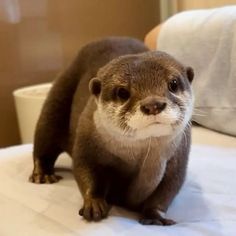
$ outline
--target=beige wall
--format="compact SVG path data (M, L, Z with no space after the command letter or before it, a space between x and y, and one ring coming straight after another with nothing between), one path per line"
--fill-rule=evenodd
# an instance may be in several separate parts
M160 0L160 8L161 10L160 15L160 19L162 22L169 18L171 16L178 12L185 11L185 10L198 9L203 8L201 9L208 8L212 8L224 6L229 5L234 5L236 4L236 0Z
M12 91L19 87L44 82L51 81L55 76L73 57L78 49L87 42L98 38L110 35L128 35L142 39L147 32L159 22L158 0L71 0L67 1L63 0L0 0L0 147L20 143L12 95Z
M199 8L210 8L223 6L228 5L232 5L236 4L236 0L177 0L179 5L179 9L182 10L194 9Z

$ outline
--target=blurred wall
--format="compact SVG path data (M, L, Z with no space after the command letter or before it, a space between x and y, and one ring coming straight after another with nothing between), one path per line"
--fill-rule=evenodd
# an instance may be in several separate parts
M177 0L179 5L179 9L182 10L196 9L203 8L212 8L224 6L229 5L234 5L236 4L236 0L190 0L192 1L186 0Z
M234 5L236 4L236 0L159 0L160 4L160 21L162 22L169 18L171 16L179 12L194 9L198 9L213 8L225 6L230 5Z
M0 0L0 147L17 144L20 143L16 117L12 94L13 90L20 87L45 82L52 81L56 74L66 66L76 53L81 46L92 40L110 35L126 35L142 39L147 32L159 22L159 0L72 0L68 1L62 0Z

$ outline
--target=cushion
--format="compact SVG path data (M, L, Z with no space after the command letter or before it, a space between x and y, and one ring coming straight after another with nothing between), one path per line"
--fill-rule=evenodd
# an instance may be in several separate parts
M221 132L236 136L236 5L208 10L200 10L188 11L177 14L172 17L163 24L158 39L158 49L168 52L188 66L193 67L195 74L195 78L193 82L193 86L195 97L195 107L193 115L193 120L202 125Z

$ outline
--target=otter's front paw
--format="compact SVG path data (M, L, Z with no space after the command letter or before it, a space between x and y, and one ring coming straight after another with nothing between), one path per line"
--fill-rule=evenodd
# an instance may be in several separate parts
M158 209L148 209L143 212L143 216L139 221L141 224L146 225L160 225L167 226L176 224L176 222L170 219L167 219L163 217Z
M109 211L109 207L105 200L100 198L89 198L84 200L84 204L82 208L80 209L79 214L79 215L83 216L86 220L91 221L98 221L102 219L107 217Z
M58 182L58 181L63 178L62 177L54 174L38 174L34 173L29 177L29 181L33 183L40 184L47 183L45 184L50 184Z

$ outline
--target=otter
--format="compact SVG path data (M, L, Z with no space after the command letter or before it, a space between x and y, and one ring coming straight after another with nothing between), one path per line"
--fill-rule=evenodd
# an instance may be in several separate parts
M35 132L33 156L34 166L30 181L34 183L53 183L58 181L62 178L54 173L54 164L59 154L66 151L73 159L73 173L84 200L83 206L78 213L85 219L89 221L98 221L108 216L109 209L113 205L121 206L139 213L141 224L170 225L176 223L172 220L165 218L164 214L184 182L191 140L191 126L190 121L193 104L193 97L191 85L194 75L192 68L183 65L167 53L159 51L149 51L142 42L132 38L112 37L90 43L82 48L73 62L66 71L56 79L43 107Z

